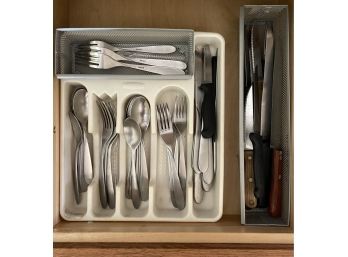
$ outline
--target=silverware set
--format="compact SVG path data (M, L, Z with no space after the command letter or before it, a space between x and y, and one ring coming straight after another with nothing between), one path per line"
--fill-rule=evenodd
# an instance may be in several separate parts
M118 181L119 174L116 160L118 151L118 135L116 131L116 116L117 118L116 104L112 98L104 94L101 98L97 98L96 102L99 109L102 122L101 146L100 153L99 187L100 198L101 204L104 209L109 206L110 210L115 208L116 200L116 192L115 188Z
M188 67L185 62L176 60L170 60L165 57L169 54L173 53L177 50L174 46L166 45L160 45L139 47L119 48L102 41L90 41L88 45L80 45L75 55L75 60L77 64L86 65L91 68L100 69L109 69L117 67L125 67L163 75L176 75L185 74L184 70ZM161 58L142 58L134 57L131 55L125 53L136 52L157 54L163 57Z
M163 103L156 106L157 122L159 133L166 146L169 178L169 187L171 200L174 207L180 210L184 209L186 204L186 167L184 146L182 136L186 128L187 116L186 100L185 96L177 96L175 101L173 114L170 113L168 103Z
M91 153L91 139L87 129L88 125L88 117L87 94L87 90L84 88L77 88L73 93L71 99L70 110L69 115L75 140L76 140L76 145L74 157L73 173L73 177L74 191L75 199L78 204L81 202L81 193L86 192L89 184L92 182L93 177L93 173Z
M124 129L124 134L127 144L131 150L131 156L129 168L126 177L126 193L125 191L126 198L131 199L133 204L134 208L138 209L140 207L141 201L147 201L149 197L149 175L144 142L144 136L150 124L151 112L149 103L146 98L140 95L136 95L129 99L126 109L126 118L123 123Z

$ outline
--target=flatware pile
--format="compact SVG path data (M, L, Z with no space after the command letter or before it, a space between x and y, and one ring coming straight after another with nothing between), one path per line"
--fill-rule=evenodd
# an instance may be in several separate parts
M113 99L107 95L103 95L101 98L97 98L96 102L99 109L102 122L101 146L100 153L99 187L100 199L101 204L104 209L109 206L110 210L115 208L116 200L116 192L115 188L118 181L119 174L117 165L115 159L118 154L118 135L116 131L116 118L117 116L116 105Z
M70 102L70 109L69 116L76 144L74 159L73 172L73 177L74 191L75 199L78 204L81 202L81 193L86 192L89 184L92 182L93 177L93 173L91 153L91 142L87 127L88 127L88 123L87 90L84 88L77 88L72 94Z
M135 95L129 99L126 109L126 118L123 123L124 129L124 135L128 146L131 150L131 161L126 178L126 193L125 191L126 198L131 199L133 204L134 208L138 209L140 207L141 201L148 201L149 195L149 176L147 160L144 142L144 136L150 123L151 114L150 105L146 98L140 95Z
M187 64L183 61L167 59L169 56L177 50L174 46L166 45L160 45L139 47L119 48L102 41L91 41L86 45L79 45L75 54L75 62L80 65L84 65L96 69L109 69L117 67L125 67L163 75L181 75L185 74L185 69L187 68ZM136 53L137 52L143 53L156 54L156 58L151 58L151 55L146 58L141 58L131 55L130 52Z
M161 103L156 106L157 122L158 130L161 137L166 146L169 178L169 187L172 204L176 208L180 210L184 209L186 205L186 166L184 146L182 136L186 129L187 115L186 100L185 96L177 96L175 101L173 114L170 113L168 103Z

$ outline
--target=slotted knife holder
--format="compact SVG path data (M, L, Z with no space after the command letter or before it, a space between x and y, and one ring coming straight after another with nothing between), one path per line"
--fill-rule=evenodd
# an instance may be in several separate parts
M290 127L290 85L289 62L289 37L288 10L287 6L275 5L248 5L241 7L240 14L240 88L239 104L240 114L239 120L240 128L239 140L240 144L240 177L241 199L241 220L242 224L253 225L263 225L288 226L290 217L290 183L291 179L290 160L290 146L291 142ZM257 22L269 22L273 25L274 45L275 43L274 54L273 85L272 92L272 121L271 129L274 137L283 152L281 186L281 216L276 218L269 215L266 208L262 208L247 209L245 206L245 191L244 162L244 124L244 51L245 43L244 38L245 26Z
M164 221L187 222L213 222L218 220L222 217L223 207L224 152L224 62L225 50L224 39L219 34L187 31L183 30L96 29L58 29L57 34L56 47L57 67L57 75L60 79L60 189L60 213L63 219L71 221ZM88 73L84 74L74 74L72 64L70 59L71 51L69 44L82 40L106 40L112 38L117 42L124 34L133 35L129 42L133 42L137 39L137 45L159 44L167 44L179 46L179 40L186 52L188 68L185 76L168 76L139 73L135 74L129 69L121 69L113 73L103 74ZM211 190L204 195L203 203L196 204L193 199L193 187L191 161L192 143L194 127L194 89L193 58L195 46L209 44L213 55L218 54L216 99L218 128L217 135L217 170L214 184ZM141 203L139 210L134 208L131 200L125 198L125 181L129 155L128 149L123 132L123 123L127 101L135 94L143 95L149 101L151 110L151 118L150 125L144 138L149 170L149 200ZM157 128L156 112L155 105L166 101L172 109L177 94L186 95L188 116L186 131L183 136L187 169L186 198L186 207L181 211L173 207L169 193L166 150ZM72 147L73 135L68 113L70 109L70 96L74 88L81 86L88 90L88 132L93 134L93 160L94 178L86 193L83 193L81 204L77 204L74 198L72 175ZM116 209L102 209L99 197L99 158L101 127L100 114L96 102L96 96L101 97L104 93L117 100L117 125L116 129L120 136L119 161L119 181L116 187ZM154 35L151 41L143 41L143 35Z

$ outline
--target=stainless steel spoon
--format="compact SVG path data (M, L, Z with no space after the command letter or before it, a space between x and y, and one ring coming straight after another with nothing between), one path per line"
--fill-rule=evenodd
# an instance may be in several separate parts
M74 92L72 108L75 115L82 127L83 134L82 138L83 156L83 174L82 174L84 182L82 180L82 184L85 184L89 185L92 181L93 177L93 173L91 157L90 150L88 142L86 132L87 134L88 118L88 113L87 90L84 88L79 88ZM85 187L85 185L82 186Z
M132 99L132 102L129 109L130 117L136 121L139 126L141 130L141 141L137 151L140 151L140 159L141 165L140 164L139 184L142 201L147 201L149 197L149 176L147 166L146 156L143 139L147 129L150 123L151 113L150 109L150 105L146 98L142 96L137 96Z
M131 149L132 150L131 167L131 195L134 208L138 209L140 205L141 202L140 197L140 193L138 185L138 183L135 171L135 166L136 150L141 140L141 131L136 121L135 121L131 118L126 118L123 123L124 127L124 133L125 139L128 145Z

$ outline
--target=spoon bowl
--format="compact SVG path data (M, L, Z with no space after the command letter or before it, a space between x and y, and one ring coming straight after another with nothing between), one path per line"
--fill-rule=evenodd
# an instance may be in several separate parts
M138 146L141 140L141 131L136 121L131 118L126 118L128 119L125 119L123 124L124 128L124 135L127 143L132 150L135 150Z
M72 102L72 108L75 115L84 128L87 126L88 117L87 98L87 90L84 88L79 88L74 92Z
M129 107L129 116L137 122L142 132L142 136L144 136L144 134L148 127L150 123L151 116L150 105L148 101L145 97L141 96L137 96L130 101L132 101Z

